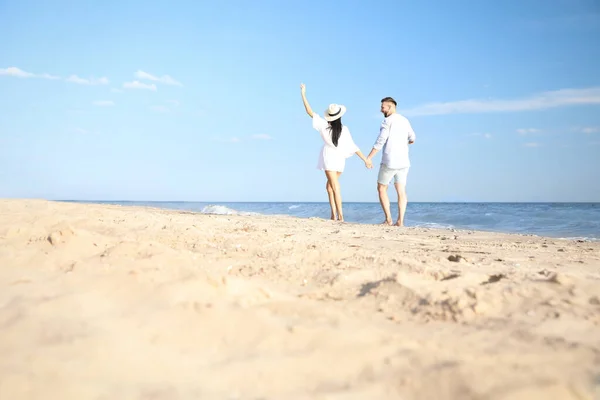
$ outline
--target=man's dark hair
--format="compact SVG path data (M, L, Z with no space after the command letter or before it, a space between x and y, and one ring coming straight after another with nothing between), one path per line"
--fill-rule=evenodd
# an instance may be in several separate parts
M382 104L384 102L390 102L394 104L394 106L397 106L397 104L395 100L391 97L386 97L381 100Z

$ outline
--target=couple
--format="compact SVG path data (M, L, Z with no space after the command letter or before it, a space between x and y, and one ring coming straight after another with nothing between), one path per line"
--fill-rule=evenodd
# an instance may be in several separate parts
M381 111L385 118L380 127L380 132L368 157L365 157L353 141L349 129L341 123L341 118L347 110L345 106L331 103L324 114L324 118L313 112L306 97L306 86L301 83L301 94L306 112L312 119L312 125L320 134L324 142L320 155L317 168L323 170L327 178L326 188L330 202L332 220L344 221L340 186L339 179L345 167L345 160L355 154L361 158L369 169L373 167L372 160L376 153L383 149L383 153L377 181L378 185L379 200L385 215L384 224L392 225L392 219L390 209L390 203L387 192L389 184L393 177L398 199L399 216L395 226L404 226L404 217L407 205L406 182L410 165L408 145L415 142L415 134L408 120L396 112L396 102L392 97L387 97L381 100Z

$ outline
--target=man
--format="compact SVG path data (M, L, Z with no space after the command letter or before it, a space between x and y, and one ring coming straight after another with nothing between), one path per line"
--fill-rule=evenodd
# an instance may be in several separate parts
M404 226L404 217L407 205L406 186L407 177L410 166L408 145L415 142L415 134L408 119L396 112L396 101L389 96L381 100L381 111L385 117L381 125L379 135L367 159L371 163L376 153L383 149L382 159L378 176L378 190L380 202L385 215L385 224L392 225L392 219L390 209L390 203L388 195L388 187L393 177L398 199L399 216L395 226Z

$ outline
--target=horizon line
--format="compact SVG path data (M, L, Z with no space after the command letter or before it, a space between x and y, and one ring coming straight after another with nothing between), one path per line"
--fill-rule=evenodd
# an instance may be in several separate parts
M49 201L70 202L110 202L133 203L139 202L148 203L231 203L235 204L252 203L277 203L288 204L299 203L322 204L328 204L328 201L239 201L213 200L115 200L83 199L44 199ZM445 204L457 204L461 203L484 204L600 204L600 200L596 201L487 201L456 200L452 201L411 201L408 203L422 203ZM364 204L379 204L379 201L344 201L345 204L359 203Z

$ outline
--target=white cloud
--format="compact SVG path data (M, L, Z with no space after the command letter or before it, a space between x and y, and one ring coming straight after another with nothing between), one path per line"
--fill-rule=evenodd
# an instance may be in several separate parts
M104 77L98 78L89 78L91 79L82 78L76 75L71 75L65 80L68 82L84 85L107 85L109 82L108 78Z
M534 128L519 128L521 129L517 129L517 133L523 135L535 133L540 133L541 131L541 130Z
M536 142L528 142L530 143L525 143L524 146L527 147L535 148L536 147L540 147L540 144Z
M59 80L60 78L59 76L55 76L50 74L44 73L40 75L37 76L40 78L52 80Z
M582 133L588 135L596 133L600 133L600 127L598 126L574 126L570 128L570 132L577 133Z
M518 111L539 110L564 106L579 105L600 104L600 86L580 89L564 89L539 93L528 97L504 100L498 99L475 99L446 102L438 102L427 104L410 109L404 110L402 113L408 116L416 116L439 115L469 113L503 112Z
M256 134L252 136L253 139L260 140L272 140L272 137L270 135L266 134Z
M163 113L167 113L171 111L170 110L168 107L159 105L160 106L151 106L150 108L154 111Z
M81 78L75 75L73 75L66 79L66 81L79 84L87 84L88 82L88 80Z
M36 74L29 72L24 71L16 67L8 67L10 68L0 69L0 75L4 75L9 76L20 78L36 78L52 80L57 80L62 79L61 77L49 74L48 73ZM65 81L77 84L86 85L107 85L109 82L108 78L104 77L96 78L93 77L88 79L80 77L76 75L72 75L64 79Z
M94 101L93 104L97 106L106 107L113 106L116 104L112 101L104 100L100 100L98 101Z
M36 74L24 71L16 67L9 67L4 69L0 68L0 75L10 76L20 78L40 78L44 79L55 80L60 79L60 77L51 75L46 73L40 74Z
M36 75L22 70L16 67L11 67L4 69L0 69L0 75L4 75L22 78L30 78L35 76Z
M164 113L168 113L172 111L173 110L169 107L164 105L156 105L149 108L153 110L154 111ZM175 108L179 106L179 101L175 100L167 100L167 103L171 104Z
M142 83L138 81L134 81L132 82L126 82L123 84L123 88L130 89L144 89L154 91L158 90L155 84L148 84Z
M490 139L494 136L490 133L473 133L468 136L484 137L486 139Z
M227 140L227 141L231 143L239 143L241 140L240 139L236 137L233 137Z
M165 75L161 77L158 77L146 72L139 70L135 73L135 77L141 80L148 80L157 82L169 85L182 86L184 86L182 84L168 75Z

